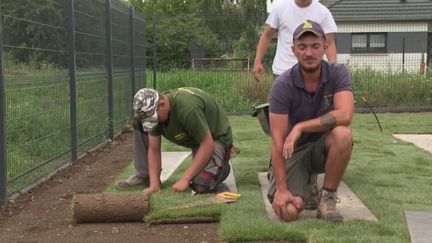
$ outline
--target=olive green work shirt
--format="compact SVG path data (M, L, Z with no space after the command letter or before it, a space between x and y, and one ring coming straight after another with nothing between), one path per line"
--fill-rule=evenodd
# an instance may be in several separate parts
M163 136L170 141L178 145L190 148L197 148L209 132L211 133L213 140L229 147L233 144L233 137L231 128L227 114L221 105L217 103L215 99L207 93L197 88L189 87L184 87L170 90L163 92L169 98L170 106L170 112L168 122L163 124L159 124L149 133L154 136Z

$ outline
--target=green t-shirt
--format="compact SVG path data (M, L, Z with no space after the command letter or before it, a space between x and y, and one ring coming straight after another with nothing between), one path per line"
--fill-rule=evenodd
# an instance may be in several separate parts
M233 141L232 130L226 113L221 105L216 102L214 98L207 93L197 88L187 87L167 90L164 94L168 96L170 103L170 112L168 122L164 124L160 124L149 133L155 136L163 136L170 141L176 144L190 148L197 148L210 130L213 140L230 147Z

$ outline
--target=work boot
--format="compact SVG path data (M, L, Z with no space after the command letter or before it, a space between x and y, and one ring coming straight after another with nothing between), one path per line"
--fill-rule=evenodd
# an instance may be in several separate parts
M128 178L128 179L120 181L117 182L115 186L117 188L115 189L121 190L129 188L135 186L139 185L148 186L149 182L148 179L140 177L136 176L138 175L133 175Z
M311 174L309 180L308 186L312 187L311 188L311 195L309 198L305 199L305 204L304 209L309 210L313 210L317 209L319 201L319 192L317 182L317 174Z
M337 193L335 192L329 191L322 189L321 190L320 200L317 212L317 218L320 218L330 222L337 223L343 222L343 217L338 213L336 209L336 205L340 199L337 197Z

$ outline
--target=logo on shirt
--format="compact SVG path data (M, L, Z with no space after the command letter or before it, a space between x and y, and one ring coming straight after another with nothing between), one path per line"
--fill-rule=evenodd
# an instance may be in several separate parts
M322 114L326 113L333 109L333 94L329 95L327 95L323 97L323 101L320 111L321 115Z
M187 136L187 134L183 132L178 134L177 134L173 137L178 141L180 141L186 138Z

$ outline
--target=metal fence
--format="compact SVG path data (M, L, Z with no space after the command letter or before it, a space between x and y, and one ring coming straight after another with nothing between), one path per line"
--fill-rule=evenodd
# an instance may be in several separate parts
M335 35L338 62L346 64L349 68L353 82L357 111L368 111L367 105L363 101L362 97L378 110L385 111L417 111L432 110L432 22L426 20L422 22L373 22L357 24L337 22L338 31ZM257 27L251 31L244 28L235 28L236 22L230 23L219 16L198 16L198 18L212 20L211 26L216 26L208 36L215 35L216 43L193 35L193 25L189 29L189 38L187 43L181 34L173 32L173 36L167 36L170 28L162 34L160 30L169 23L181 23L182 19L177 16L158 16L157 23L156 44L158 48L156 57L157 63L157 74L150 77L160 90L183 86L193 86L201 88L212 94L230 113L247 113L253 111L252 107L266 102L273 79L271 67L277 43L277 37L275 36L267 51L264 62L267 73L259 83L255 82L251 72L255 55L255 49L262 28ZM204 20L203 29L208 24Z
M8 195L20 191L72 161L76 161L78 157L95 146L113 138L114 134L120 131L131 116L131 101L136 90L146 85L145 61L146 22L144 16L121 2L113 0L37 0L23 0L19 1L1 0L1 27L0 37L1 43L0 108L0 165L1 169L0 182L0 199L2 203Z

